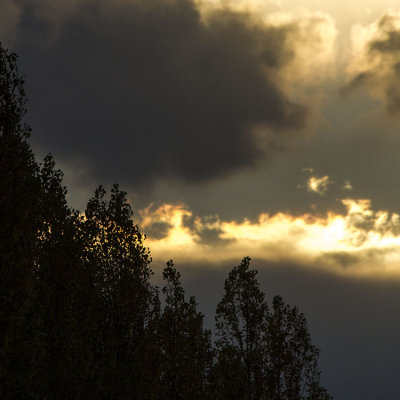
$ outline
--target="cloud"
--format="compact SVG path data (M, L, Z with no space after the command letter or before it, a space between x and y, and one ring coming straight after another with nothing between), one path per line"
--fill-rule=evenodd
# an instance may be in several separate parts
M147 236L153 239L159 240L164 238L167 237L172 226L166 222L160 221L155 221L146 225L146 236Z
M292 26L292 28L288 34L288 41L293 44L293 50L294 56L292 62L284 67L286 81L291 87L289 90L298 96L302 91L304 95L310 95L310 91L304 91L304 86L309 87L316 87L328 79L332 77L335 70L334 65L337 58L337 50L336 46L337 32L335 21L329 14L318 11L310 11L304 8L299 8L292 11L267 13L264 18L267 24L277 27Z
M296 186L299 189L304 189L308 192L312 192L321 195L319 196L324 196L327 191L329 186L334 184L333 180L327 175L320 177L315 175L311 175L307 180L305 186L301 185ZM315 169L311 168L302 168L301 171L306 173L313 174Z
M27 89L31 100L29 108L35 146L52 151L61 162L72 164L85 162L94 178L103 182L134 183L138 188L166 179L195 183L205 182L256 166L260 161L284 146L294 136L301 134L307 125L310 110L308 102L293 100L287 88L291 65L298 65L300 43L313 52L324 47L325 34L322 26L331 26L329 21L313 16L296 17L273 24L249 12L232 10L226 7L213 9L205 15L192 0L143 0L108 2L102 0L76 1L70 3L37 0L21 3L22 22L19 27L16 49L21 55L22 70L27 76ZM313 35L304 36L313 27Z
M348 198L341 201L345 209L343 214L331 212L325 215L305 214L297 216L286 213L278 213L271 215L262 212L256 220L229 221L221 220L218 216L204 217L197 216L185 205L164 204L156 208L149 207L139 213L142 217L140 224L145 233L147 226L151 226L152 221L167 223L170 228L167 235L159 239L150 237L147 243L155 260L165 260L173 258L180 262L208 262L219 263L234 259L238 260L247 255L255 258L268 260L273 263L294 263L308 268L323 269L335 274L354 276L381 276L400 277L399 265L400 261L400 215L382 210L374 211L369 200Z
M346 179L341 187L341 190L345 191L349 191L353 190L353 187L350 181L347 180Z
M353 187L349 180L345 180L342 185L337 185L329 175L322 176L312 175L306 181L305 185L297 185L297 188L306 190L308 192L319 194L320 196L324 196L328 190L329 186L335 186L342 191L352 191ZM301 169L301 171L310 174L314 174L315 171L314 168L307 167Z
M307 184L307 191L316 193L322 196L325 194L328 189L328 186L333 183L330 179L330 177L326 175L327 176L320 177L312 176L308 179Z
M360 257L357 256L344 251L339 251L335 252L330 252L323 254L319 259L318 257L317 262L322 262L323 264L330 263L334 265L338 265L345 269L350 266L352 266L361 262Z
M387 111L393 114L397 114L400 109L400 80L399 76L400 68L400 12L392 10L388 10L378 19L369 25L357 25L353 27L352 36L353 57L348 67L349 81L344 88L345 93L350 92L357 88L362 87L368 88L373 95L384 100Z
M195 215L183 204L171 205L173 204L163 204L158 207L151 203L149 206L139 211L139 223L150 240L154 239L159 240L169 240L169 236L173 234L175 242L178 237L186 241L189 236L194 243L200 245L215 246L230 243L234 239L226 239L221 236L223 232L221 229L221 221L218 216L208 216L201 218ZM179 229L180 233L176 234Z
M160 240L168 237L172 228L177 225L178 221L173 215L177 213L178 209L181 212L179 218L183 218L189 215L189 213L185 211L184 205L174 205L164 204L158 207L157 207L152 203L144 209L138 211L138 215L141 227L144 229L147 237L151 240Z
M207 216L203 218L196 217L192 214L184 216L182 222L182 226L188 229L191 235L193 235L193 240L198 244L206 245L211 246L220 246L231 242L236 239L230 238L223 238L222 235L224 233L221 227L221 222L218 216Z

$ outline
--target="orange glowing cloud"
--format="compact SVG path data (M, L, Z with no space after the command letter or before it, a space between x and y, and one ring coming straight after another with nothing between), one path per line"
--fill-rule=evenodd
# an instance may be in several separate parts
M218 262L241 258L248 255L255 258L281 262L287 261L314 268L323 268L335 273L362 276L400 276L400 216L383 211L372 211L370 200L350 199L343 199L342 202L346 210L345 214L335 214L331 212L324 216L317 216L310 214L295 216L285 213L272 214L261 213L256 221L245 220L241 221L223 221L217 216L203 218L196 216L183 204L165 204L157 208L152 206L140 211L141 225L144 232L155 224L162 224L167 227L162 237L148 237L147 243L155 260L164 261L173 258L179 262Z

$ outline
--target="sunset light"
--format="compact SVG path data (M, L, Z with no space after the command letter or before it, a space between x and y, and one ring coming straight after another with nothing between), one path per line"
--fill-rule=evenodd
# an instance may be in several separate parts
M346 215L329 213L325 216L315 216L308 214L297 216L281 213L272 215L261 213L256 221L222 221L218 217L206 218L195 217L186 205L175 205L167 204L155 209L151 206L141 211L141 227L145 231L154 224L161 223L169 227L164 237L156 239L149 236L146 242L156 260L168 260L178 253L180 262L202 260L216 260L220 261L238 259L248 254L258 259L277 261L296 261L314 268L322 268L336 274L355 276L378 276L390 278L400 278L400 223L398 214L389 215L387 211L373 211L369 200L343 199L342 202L346 209ZM203 237L211 232L216 233L217 240L212 243L203 242ZM185 220L193 219L193 224L189 226Z

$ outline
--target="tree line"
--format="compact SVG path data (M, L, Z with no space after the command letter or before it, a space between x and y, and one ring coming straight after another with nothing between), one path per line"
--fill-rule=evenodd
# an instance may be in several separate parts
M204 326L204 315L198 311L195 298L186 296L181 283L181 276L171 260L163 271L164 284L160 289L152 284L151 254L144 244L145 237L133 220L133 211L127 200L126 193L114 185L109 196L101 185L96 191L82 214L68 206L61 172L50 155L41 163L37 162L28 141L32 129L23 122L26 111L26 98L23 79L18 72L16 55L3 48L0 43L0 354L0 399L142 399L169 400L173 399L286 400L327 400L332 398L321 385L318 363L319 350L312 344L304 315L296 308L288 305L277 295L268 306L248 257L232 269L225 281L223 296L216 309L215 340Z

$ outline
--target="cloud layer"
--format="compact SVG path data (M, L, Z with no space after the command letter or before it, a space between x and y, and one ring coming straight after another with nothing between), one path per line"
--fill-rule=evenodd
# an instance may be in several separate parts
M173 257L180 262L200 262L217 263L240 259L245 256L249 255L255 258L268 260L274 263L290 263L325 270L335 274L350 276L363 276L400 277L399 265L400 261L400 215L384 211L374 211L369 200L347 198L341 200L345 210L343 214L330 213L320 216L309 214L295 216L283 212L272 215L266 213L260 214L257 220L223 221L217 216L203 218L195 215L183 204L177 205L165 204L158 207L151 206L140 211L140 224L144 232L149 232L148 245L153 254L153 258L159 262ZM155 225L164 228L152 234Z

